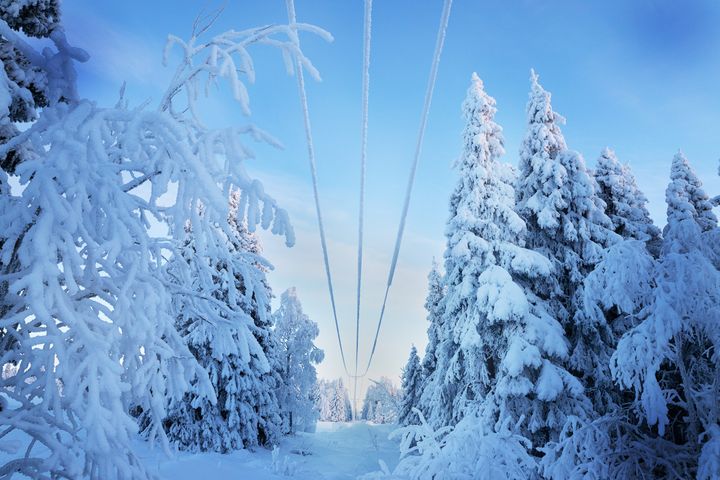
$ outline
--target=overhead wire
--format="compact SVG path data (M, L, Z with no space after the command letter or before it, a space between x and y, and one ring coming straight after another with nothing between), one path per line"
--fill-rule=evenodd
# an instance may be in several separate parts
M440 59L444 44L452 4L452 0L445 0L440 19L433 59L427 86L415 150L407 185L402 213L397 234L392 258L388 275L384 296L370 355L363 376L369 371L376 350L380 329L384 318L389 292L394 278L408 213L410 201L423 144L431 103L436 82Z
M365 0L364 5L363 63L362 84L362 107L360 171L360 191L358 221L357 281L356 296L356 326L355 359L355 371L353 399L353 409L357 404L357 386L359 363L359 344L361 301L364 233L364 213L366 168L369 106L369 79L372 9L372 0Z
M340 332L323 220L319 196L315 153L302 65L299 59L295 57L295 66L299 93L302 109L315 207L317 217L326 276L335 327L343 365L346 375L355 380L355 393L357 389L357 379L362 378L367 374L373 361L391 287L393 282L405 228L411 198L425 134L427 123L452 5L452 0L444 0L428 82L425 95L414 156L412 161L399 224L382 304L369 358L363 374L358 374L359 356L359 337L364 231L364 211L368 118L370 49L372 0L365 0L363 63L361 150L360 199L359 206L356 311L355 374L349 374ZM294 0L286 0L286 4L291 31L291 40L299 47Z
M303 67L300 61L296 56L295 61L296 75L303 116L304 125L312 183L315 207L320 235L322 253L327 282L336 332L343 365L346 375L352 377L348 369L340 333L338 318L326 239L319 196L314 144L313 139L303 72ZM291 39L299 49L299 37L297 33L297 24L294 0L286 0L286 5L291 32Z

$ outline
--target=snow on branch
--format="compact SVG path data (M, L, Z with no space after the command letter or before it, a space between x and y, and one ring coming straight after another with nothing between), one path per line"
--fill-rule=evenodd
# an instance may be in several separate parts
M235 187L241 192L240 203L236 213L239 221L246 221L249 232L254 232L258 225L286 238L286 245L294 245L294 233L287 214L265 190L261 182L251 177L243 165L243 161L254 157L253 152L240 140L245 134L258 142L281 148L281 143L268 134L252 125L209 131L202 123L198 106L201 90L207 96L212 86L224 79L228 84L244 115L250 115L248 84L255 81L254 64L249 49L250 45L267 45L280 49L288 71L292 75L295 61L319 81L319 73L312 63L303 53L297 40L297 31L307 31L331 42L332 37L327 31L309 24L271 25L239 31L231 30L205 40L201 39L210 27L216 16L210 16L208 21L196 20L191 37L187 41L170 34L166 45L163 62L167 65L173 48L180 48L181 58L172 80L159 104L159 111L170 115L178 124L186 129L184 135L189 141L192 153L201 162L188 162L188 166L195 174L191 176L192 181L178 187L178 203L187 214L200 200L208 210L208 220L219 221L227 215L227 196ZM175 215L175 229L180 232L189 215ZM211 188L212 184L221 185L222 189Z
M184 90L188 108L197 121L196 103L202 85L207 96L210 87L220 79L225 79L229 84L235 98L245 115L250 115L249 98L246 84L242 76L250 83L255 82L255 69L248 47L257 44L273 46L281 50L288 73L292 75L294 61L299 62L316 80L320 80L319 73L312 63L303 53L295 36L298 30L315 34L327 41L332 41L332 35L323 29L306 23L295 23L288 25L272 25L239 31L230 30L214 37L207 41L201 41L198 36L208 29L204 27L198 32L194 30L191 37L186 41L174 35L169 35L164 51L163 64L167 65L172 48L178 46L182 53L182 60L160 104L160 109L173 111L175 97ZM287 36L286 40L280 39L281 35Z

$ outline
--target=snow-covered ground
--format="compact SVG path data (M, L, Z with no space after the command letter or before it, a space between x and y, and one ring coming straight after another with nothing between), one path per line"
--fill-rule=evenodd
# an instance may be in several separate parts
M379 470L378 460L384 461L392 471L397 463L399 454L397 442L389 440L388 435L397 427L393 425L379 425L361 422L355 423L339 423L319 422L316 433L303 433L284 439L275 453L264 449L258 449L252 452L246 450L224 455L211 453L193 454L177 453L174 458L168 458L160 451L149 451L143 456L148 467L159 474L161 478L169 480L239 480L265 480L287 478L314 480L329 480L354 479L361 475Z

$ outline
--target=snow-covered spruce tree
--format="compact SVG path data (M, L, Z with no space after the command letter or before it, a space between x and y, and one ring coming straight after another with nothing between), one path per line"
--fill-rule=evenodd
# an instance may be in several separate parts
M63 76L48 85L68 102L49 103L32 126L0 147L0 159L21 148L31 152L15 169L24 188L14 208L1 210L0 229L6 237L0 255L4 264L17 252L17 271L6 277L12 308L0 320L0 330L19 325L13 332L22 347L20 354L0 352L0 365L10 360L20 362L16 375L0 380L0 389L20 407L0 412L3 436L17 429L30 439L23 455L0 464L0 477L15 471L30 477L110 479L150 477L133 452L129 442L138 426L128 412L134 405L141 411L148 436L168 446L162 426L170 402L180 399L193 380L207 386L207 394L213 396L207 377L175 329L170 293L161 272L163 254L182 242L186 222L190 220L197 238L198 230L224 224L228 213L227 196L233 185L242 192L239 214L253 231L259 223L293 242L286 214L245 171L245 161L251 154L238 138L247 133L260 140L269 138L251 126L211 132L195 117L200 81L229 78L241 106L247 111L246 89L236 72L241 71L253 78L247 48L252 44L270 44L282 48L290 58L302 55L294 41L284 41L279 37L310 26L279 26L223 34L203 42L195 36L187 43L172 37L170 44L181 44L184 54L175 76L158 109L127 109L124 99L111 109L74 96L73 58L86 59L85 53L68 46L60 32L51 36L58 53L42 55L50 70ZM168 226L174 242L148 235L149 216ZM172 185L178 189L170 204L158 205L158 199ZM205 255L204 245L196 242L197 255ZM198 204L204 205L203 223L199 220Z
M459 365L461 360L476 369L458 376L460 391L471 391L474 397L466 396L462 418L454 426L438 428L425 423L406 429L403 441L407 451L396 472L416 478L430 478L442 471L463 478L472 478L480 472L487 478L531 478L535 475L537 450L557 438L568 418L587 418L591 406L579 381L562 366L568 360L568 342L559 321L553 317L549 303L532 292L537 282L549 283L552 266L547 258L523 247L526 230L524 222L516 213L512 171L499 160L503 152L501 130L494 122L495 101L484 92L481 80L474 75L463 108L466 120L463 154L459 162L462 177L450 203L458 206L448 229L449 242L448 255L474 265L465 272L477 272L458 287L449 286L446 298L451 298L453 288L465 288L468 310L461 316L444 318L454 322L453 334L455 353L451 365ZM450 369L441 365L443 357L439 355L437 372ZM415 443L418 456L407 455Z
M496 110L494 100L484 92L482 82L477 75L473 74L466 98L462 106L463 119L466 123L463 133L464 151L454 166L459 172L459 180L450 198L450 216L446 228L447 246L444 254L446 292L443 300L442 327L436 352L438 377L432 388L432 399L429 411L431 424L438 426L455 424L463 416L465 403L487 394L477 385L486 378L486 364L476 350L472 352L459 348L462 338L457 334L468 325L475 322L475 308L479 276L494 260L488 244L482 237L481 229L495 230L494 219L486 213L504 207L496 205L491 196L497 192L485 192L485 181L489 174L486 163L496 161L504 152L500 127L492 121ZM509 166L498 163L490 166L501 169L496 174L509 186L512 179L512 172ZM478 345L463 342L470 350ZM516 229L522 223L516 215L512 218L517 220ZM496 236L497 232L482 232ZM497 211L499 217L503 211Z
M361 419L380 424L393 423L397 422L401 397L402 393L388 377L382 377L377 381L371 380L372 384L368 388L363 403L361 414Z
M40 109L51 104L76 99L72 61L87 61L87 54L78 49L71 49L66 42L59 20L58 0L39 0L33 1L3 0L0 4L0 61L3 67L0 71L0 144L5 143L19 132L17 125L20 121L27 123L36 120ZM5 154L0 160L0 177L4 177L4 173L13 174L16 166L27 153L24 146L18 146ZM17 337L11 333L15 327L0 328L0 353L17 346ZM5 260L0 258L0 274L9 275L17 270L17 250ZM5 278L0 278L0 319L12 306L6 303L8 284ZM1 178L0 183L0 201L11 210L13 202L6 178ZM47 57L29 45L34 39L50 40L56 50L47 49ZM5 235L0 232L0 249L5 241Z
M0 72L0 90L6 93L0 102L0 144L5 143L19 133L16 122L31 122L36 120L40 109L60 101L69 101L76 97L74 90L74 73L65 69L57 62L48 58L28 45L24 38L49 39L56 43L65 44L64 36L60 21L59 0L1 0L0 5L0 58L3 68ZM22 159L25 153L22 146L7 152L0 161L0 168L12 174L15 167ZM72 92L66 91L69 86Z
M422 371L423 383L420 389L420 394L417 407L428 417L432 402L433 392L441 374L436 373L437 361L437 350L443 328L442 319L443 300L445 288L443 279L435 259L433 259L432 267L428 275L428 291L425 303L429 325L427 330L428 340L422 362Z
M673 159L671 171L671 184L682 184L693 210L693 217L698 224L702 233L715 229L718 223L718 219L712 210L713 206L709 197L703 189L702 183L682 152L679 150ZM665 228L666 229L670 228L669 221Z
M717 268L720 268L720 229L717 228L717 218L712 210L713 204L703 189L702 183L690 165L683 153L679 151L674 157L671 172L671 182L679 182L686 186L687 193L690 202L693 207L693 215L701 230L703 241L707 247L706 253Z
M607 367L613 346L613 337L604 319L585 313L583 306L583 280L602 258L604 249L620 239L612 230L612 223L604 212L604 203L596 194L596 183L589 174L582 157L579 153L567 150L559 125L564 119L552 110L550 93L544 90L538 81L538 76L532 71L530 98L527 108L528 128L520 150L520 169L517 193L518 211L527 224L527 247L547 257L552 262L553 272L548 282L535 282L534 293L551 303L550 314L561 322L570 343L570 356L565 366L580 378L595 406L600 411L604 411L610 401L606 394L611 381Z
M283 432L292 433L299 431L314 431L319 412L315 409L312 394L318 380L314 365L321 363L325 354L313 343L319 332L318 326L303 312L301 304L294 287L287 290L282 294L280 307L274 314L274 332L279 346L278 352L282 382L277 394L283 418Z
M638 314L639 324L625 334L619 343L611 364L615 377L624 386L632 389L637 393L636 409L643 414L648 425L661 436L685 451L675 459L665 459L657 476L661 478L681 477L716 478L720 473L720 465L714 456L720 444L720 409L717 403L720 373L717 362L717 353L720 346L720 273L710 260L707 246L703 239L703 229L708 227L708 215L702 204L697 210L698 199L706 196L683 154L677 154L673 160L670 183L666 191L668 222L664 230L663 249L655 271L656 286L649 305ZM681 462L688 456L692 459L689 465ZM662 459L663 452L652 452Z
M178 329L197 361L208 374L214 395L209 396L195 384L180 400L172 404L164 424L170 439L177 447L184 450L225 452L275 442L280 432L280 411L276 394L280 381L278 372L276 347L269 329L270 323L269 303L271 296L263 271L270 266L263 258L245 248L257 241L231 213L231 237L223 229L204 226L196 234L192 223L188 223L185 244L166 266L168 283L174 287L173 304ZM203 244L205 255L196 255L199 242ZM237 191L233 191L230 201L237 200ZM198 220L202 226L205 217L201 212Z
M540 465L543 476L556 480L583 478L589 471L598 478L617 480L646 477L663 458L657 454L664 451L672 458L680 459L683 455L675 446L658 438L640 421L632 404L635 394L612 384L607 390L611 408L591 418L582 419L573 417L566 422L558 439L545 445ZM650 304L655 286L655 261L643 240L627 239L614 244L607 250L603 259L584 280L584 310L587 315L597 316L598 322L607 321L616 340L637 324L637 314Z
M413 424L419 424L419 419L413 409L418 408L423 382L423 373L416 347L413 344L407 363L403 370L401 388L401 397L398 415L398 423L403 426Z
M329 421L330 413L330 394L332 381L324 379L319 379L316 383L314 394L315 408L318 412L320 421Z
M482 411L482 421L492 429L510 417L514 425L525 415L524 432L540 446L559 431L567 415L583 415L588 405L577 380L560 365L567 359L567 343L560 325L551 315L544 301L532 293L530 286L550 274L550 263L543 256L523 248L525 225L514 209L513 171L498 159L504 153L501 129L494 121L495 101L485 93L481 80L474 74L462 109L466 124L463 134L463 152L457 164L460 174L459 182L451 198L451 217L447 227L446 274L448 289L445 297L444 336L440 345L437 372L444 372L444 389L436 389L432 413L450 411L445 423L453 424L468 412ZM457 392L454 402L448 403L447 393L454 386ZM442 425L436 418L431 424Z
M647 477L668 478L715 478L720 470L716 458L719 441L717 435L718 412L715 403L718 373L715 358L717 335L715 325L718 309L717 285L720 280L717 270L711 263L713 244L707 242L706 236L716 230L702 231L708 220L694 208L693 198L706 198L699 182L684 156L677 154L673 161L670 184L667 190L668 220L660 258L655 262L641 241L627 240L612 246L585 282L585 294L587 311L614 312L621 325L612 325L617 336L623 335L611 364L616 377L629 392L617 391L618 401L615 409L590 422L575 420L569 422L559 442L548 446L542 461L543 474L554 479L579 478L589 470L601 478L618 479Z
M604 148L596 164L594 177L599 189L597 193L606 206L605 211L612 223L613 230L623 238L640 240L646 242L648 250L655 256L659 255L661 240L660 230L653 224L646 206L647 199L637 186L636 179L628 165L621 165L612 149Z
M330 391L329 403L328 408L329 412L329 416L328 420L334 422L343 422L351 420L352 416L351 408L349 408L350 403L349 398L349 394L341 378L339 378L332 383L332 387Z

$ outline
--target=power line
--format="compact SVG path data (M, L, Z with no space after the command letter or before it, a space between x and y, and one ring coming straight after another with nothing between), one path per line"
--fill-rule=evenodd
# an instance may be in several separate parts
M364 31L363 54L362 95L361 153L360 191L358 225L357 283L356 300L356 332L355 355L355 372L353 398L353 405L356 410L357 403L357 386L359 362L359 343L362 273L363 260L364 216L365 186L368 125L369 93L370 42L371 38L372 6L372 0L364 0Z
M452 0L444 0L432 63L428 80L414 157L412 162L401 216L388 275L383 301L367 365L363 373L358 376L359 354L359 336L362 272L365 178L367 147L370 47L372 0L365 0L362 103L363 107L361 133L361 168L358 234L358 258L356 312L355 375L351 375L348 370L340 334L328 253L319 197L316 164L307 97L304 81L302 65L296 56L295 63L299 92L302 108L315 205L320 235L323 258L336 332L344 370L347 376L354 379L355 386L354 401L356 405L357 379L365 376L368 372L375 354L381 326L383 321L390 289L393 281L401 246L413 188L425 133L441 55L443 48L452 4ZM294 0L285 0L291 29L291 39L299 49Z
M303 67L298 57L295 56L295 65L299 94L302 108L308 155L316 213L320 235L324 265L334 321L344 370L347 375L351 376L348 370L339 329L338 319L328 253L319 197L314 145L309 114L309 110L303 72ZM294 0L286 0L286 5L291 31L291 40L299 49L299 38L297 32Z
M390 288L393 281L405 227L411 196L424 138L431 102L436 81L440 58L444 44L449 17L452 4L452 0L445 0L442 10L433 59L430 72L424 103L413 162L411 168L406 191L404 204L387 281L384 297L371 351L366 369L362 375L367 374L375 354L379 334L385 311Z

